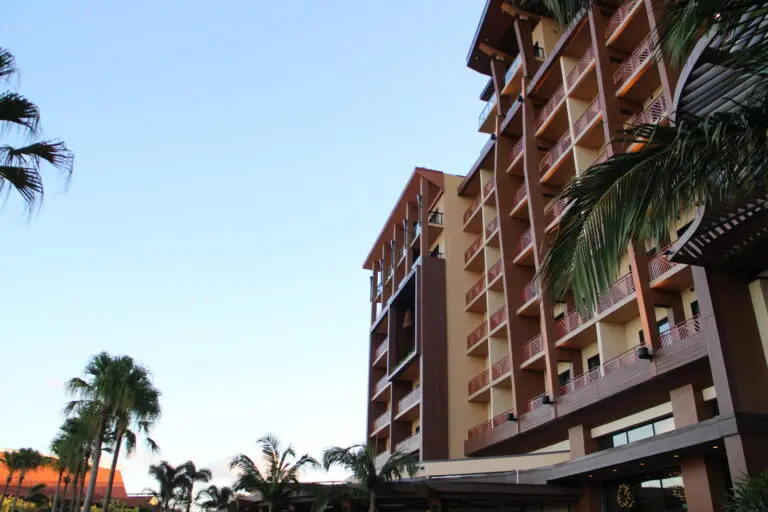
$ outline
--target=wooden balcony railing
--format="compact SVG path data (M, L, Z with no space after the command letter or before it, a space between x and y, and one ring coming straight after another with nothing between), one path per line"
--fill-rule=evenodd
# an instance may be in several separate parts
M491 176L488 182L484 185L483 190L483 197L485 198L487 197L494 191L495 187L495 177Z
M578 311L573 311L559 321L555 325L555 332L558 340L569 333L574 331L582 325L591 319L591 315L587 315L583 316L578 313Z
M599 365L591 370L583 374L572 379L560 387L560 393L563 395L583 388L600 379L601 375L601 369Z
M374 395L378 395L383 389L385 389L388 384L388 376L385 375L385 376L378 380L374 386Z
M512 408L509 410L497 415L492 418L492 428L496 428L505 423L508 422L508 414L514 412Z
M490 380L489 371L485 369L484 371L469 381L468 386L468 391L469 395L473 395L473 394L489 385Z
M565 91L563 86L561 85L553 94L540 111L537 116L535 122L535 127L537 131L547 120L557 108L565 96Z
M574 132L576 138L580 137L589 125L601 112L599 98L596 97L582 115L578 118L574 124Z
M562 198L549 205L545 212L545 219L547 224L549 224L557 219L561 216L568 206L568 202L567 198Z
M629 123L631 127L637 126L641 124L655 124L659 123L667 112L667 104L665 96L662 92L651 102L645 110L632 119Z
M536 280L532 280L532 281L528 283L520 293L521 304L526 304L538 296L538 288Z
M479 342L487 335L488 331L488 323L489 322L485 321L472 331L467 337L467 348L470 349Z
M679 265L678 263L672 262L667 259L664 254L667 248L665 247L650 259L649 264L649 272L651 281L655 280L673 268Z
M492 423L491 419L473 427L468 430L468 439L472 439L488 432L492 429Z
M398 401L397 413L400 414L409 409L420 401L421 397L421 388L416 388L410 392Z
M499 217L497 216L486 225L485 230L485 234L486 238L490 238L499 228Z
M616 30L623 22L627 18L634 7L641 0L630 0L623 3L616 9L606 25L605 30L605 38L609 40Z
M510 373L511 369L511 361L509 356L506 356L492 366L491 370L492 378L494 381Z
M653 39L650 34L642 41L629 57L625 60L614 74L614 82L619 88L632 77L653 55L654 45Z
M546 154L539 162L539 169L541 173L546 173L570 148L572 142L570 132L566 131L557 142Z
M478 209L481 203L482 199L478 194L472 202L468 208L463 215L463 221L465 225Z
M507 319L506 311L506 307L502 306L494 313L490 316L489 321L489 330L492 332L497 328L505 323Z
M526 198L527 194L527 189L525 183L522 183L515 193L513 200L513 204L515 208Z
M483 275L466 293L465 298L467 306L472 303L476 297L482 293L485 288L485 278Z
M532 228L528 228L521 236L518 242L518 248L519 252L523 252L531 245L533 241L533 237Z
M597 312L601 313L609 309L630 295L635 292L635 286L632 278L631 273L627 273L616 281L612 287L608 291L597 303Z
M538 335L528 341L522 348L523 357L523 361L527 361L542 352L543 352L543 338L542 334L538 334Z
M512 149L511 154L511 162L514 162L517 158L517 157L521 155L523 151L523 145L524 139L521 137L515 144Z
M502 260L500 260L490 268L487 273L487 282L490 284L498 277L503 273L503 267Z
M375 419L373 423L373 430L374 432L379 430L390 423L391 419L391 411L388 410L384 413Z
M387 352L388 348L388 339L386 339L380 343L377 347L374 353L374 361L378 360L383 354Z
M700 316L696 315L689 319L679 323L674 326L669 330L660 335L660 342L662 347L666 347L670 345L692 336L699 332L701 328Z
M591 64L594 59L594 55L591 45L581 57L579 61L569 73L566 78L567 87L570 89L576 84L578 80L584 72Z
M477 253L482 247L484 242L483 235L482 232L470 246L465 252L465 263L468 263Z
M638 347L633 347L616 357L608 361L603 364L603 375L609 375L618 370L633 364L637 361L636 348Z
M422 433L418 432L400 442L396 444L396 450L401 453L407 454L415 451L419 449L421 444L421 434Z
M539 408L543 405L543 399L545 395L546 397L546 392L545 392L529 400L526 406L526 411L529 412L533 411Z

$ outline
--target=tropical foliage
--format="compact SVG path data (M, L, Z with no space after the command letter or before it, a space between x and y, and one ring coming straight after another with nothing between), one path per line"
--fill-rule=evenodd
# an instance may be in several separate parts
M204 509L210 511L218 510L226 508L229 503L233 502L235 498L235 494L232 488L226 486L218 487L215 485L211 485L197 493L196 500L199 506Z
M724 508L725 512L764 512L768 511L768 472L763 472L756 475L751 475L745 476L738 480L733 490L728 497L728 500Z
M161 512L179 511L184 510L188 512L191 508L192 494L195 483L211 481L212 473L208 468L197 468L193 461L188 461L178 466L174 466L165 461L161 461L160 464L149 466L149 473L157 482L157 488L148 490L158 501Z

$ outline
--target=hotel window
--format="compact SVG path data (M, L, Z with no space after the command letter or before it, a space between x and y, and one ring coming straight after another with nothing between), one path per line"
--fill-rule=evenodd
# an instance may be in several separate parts
M696 316L700 314L700 310L698 300L694 301L690 303L691 312L692 316Z
M591 371L595 368L600 366L600 358L599 354L591 357L587 359L587 371Z
M607 436L598 439L598 445L601 450L623 445L665 433L674 430L674 419L670 417L662 419Z
M566 370L558 375L559 385L562 386L568 383L571 379L570 374L570 370Z
M665 318L657 322L657 326L659 334L662 335L670 330L669 319Z

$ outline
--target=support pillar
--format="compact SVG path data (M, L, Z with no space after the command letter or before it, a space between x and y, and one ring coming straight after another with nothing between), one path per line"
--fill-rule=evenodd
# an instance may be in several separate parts
M725 477L722 467L717 460L704 457L693 458L682 462L681 470L688 509L694 511L722 511L727 490Z
M631 264L631 272L635 287L640 315L641 322L646 343L652 348L654 352L660 348L660 340L655 316L654 297L653 291L650 287L650 276L648 264L648 259L642 243L636 242L632 242L629 247L629 253Z
M603 503L602 488L600 484L594 483L596 484L586 484L582 495L580 499L577 503L574 509L575 512L601 512L603 509Z
M597 441L592 438L590 428L582 424L569 428L569 439L571 455L571 459L579 458L598 451Z

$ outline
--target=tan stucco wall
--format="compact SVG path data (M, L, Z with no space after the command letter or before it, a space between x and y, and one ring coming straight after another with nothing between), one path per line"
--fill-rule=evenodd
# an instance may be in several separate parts
M681 294L681 301L682 299L686 319L690 319L693 315L691 308L691 303L698 299L695 290L691 289L685 289Z
M461 460L429 461L424 462L416 476L422 477L426 476L461 475L480 473L489 473L539 468L568 461L570 457L570 452L561 452L557 453L542 453L533 455L502 457L465 459Z
M583 348L581 352L582 360L582 367L584 372L586 372L588 367L587 364L587 360L595 355L600 353L599 346L598 342L596 341ZM602 355L601 360L602 362Z
M566 438L566 440L544 447L533 451L528 453L534 454L539 453L545 453L563 451L570 451L570 440Z
M605 322L599 322L596 324L597 336L597 342L600 348L601 362L607 361L617 356L627 350L627 345L625 325L621 324Z
M531 38L534 45L537 41L544 50L547 57L556 45L561 33L560 26L553 20L545 18L541 18L539 22L532 31Z
M752 300L754 310L763 347L764 354L766 358L766 364L768 364L768 281L762 279L750 283L749 288Z

